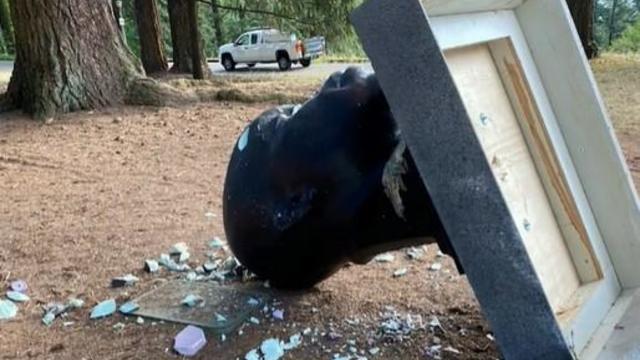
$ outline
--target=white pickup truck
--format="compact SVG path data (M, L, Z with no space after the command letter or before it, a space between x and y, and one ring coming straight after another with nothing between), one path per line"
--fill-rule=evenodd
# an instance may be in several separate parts
M239 36L235 42L223 45L219 48L220 62L226 71L233 71L237 64L245 64L250 67L254 66L258 63L277 63L280 69L284 71L290 69L293 64L299 63L304 67L310 66L312 59L316 58L324 53L325 49L325 41L324 37L316 37L303 40L298 40L296 34L285 34L275 29L260 29L247 32Z

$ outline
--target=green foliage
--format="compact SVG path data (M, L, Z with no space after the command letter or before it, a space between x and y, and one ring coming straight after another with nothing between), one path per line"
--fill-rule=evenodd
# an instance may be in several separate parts
M0 56L2 56L2 54L7 54L8 52L5 42L3 32L0 28Z
M11 53L15 52L14 41L14 31L9 8L8 0L0 0L0 37L3 37L3 42L5 49L4 51L0 50L0 54Z
M633 25L628 27L622 34L619 38L615 40L611 47L612 51L625 53L636 52L636 53L640 52L640 19Z
M614 41L622 35L628 27L633 25L636 21L640 19L640 0L601 0L597 0L595 12L595 39L600 49L609 49L610 44L609 39ZM614 1L616 1L616 8L614 14L613 9Z
M242 33L253 27L274 27L286 32L292 32L301 37L320 35L327 37L328 53L350 56L363 56L363 51L353 29L349 23L348 16L352 10L364 0L218 0L219 11L222 22L221 26L223 37L219 44L215 38L214 15L210 4L202 2L198 3L199 13L199 26L202 37L204 50L207 57L212 58L217 56L217 50L220 45L233 41ZM133 0L124 0L123 5L123 14L126 22L125 31L128 44L134 54L139 55L140 51L139 41L136 27ZM162 35L167 55L170 59L172 55L171 37L167 5L167 0L157 0L162 30Z

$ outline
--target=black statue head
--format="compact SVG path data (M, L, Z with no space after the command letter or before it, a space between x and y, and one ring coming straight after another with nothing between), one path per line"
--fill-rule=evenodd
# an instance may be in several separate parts
M444 231L408 151L404 147L390 110L375 76L353 67L329 78L318 94L301 106L284 106L265 112L243 131L235 147L229 164L224 191L224 225L231 249L242 263L259 276L270 280L274 286L293 288L309 287L329 276L348 262L364 263L378 253L438 239L445 251L450 250Z

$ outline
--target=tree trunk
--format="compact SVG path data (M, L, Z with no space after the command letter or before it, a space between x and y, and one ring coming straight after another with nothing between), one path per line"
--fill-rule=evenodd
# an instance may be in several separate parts
M8 0L0 0L0 27L2 35L4 39L4 43L7 49L11 53L15 53L14 36L14 32L13 28Z
M568 5L572 15L574 22L582 43L587 58L592 59L598 55L598 48L594 38L594 20L595 0L567 0Z
M218 7L218 0L211 0L212 13L212 17L215 37L215 45L216 49L224 44L224 37L222 27L222 19L220 14L220 10Z
M618 2L618 0L613 0L613 1L609 22L609 32L608 45L611 46L612 44L615 31L615 21Z
M193 73L191 49L191 37L189 7L189 0L168 0L168 7L171 31L173 50L173 65L170 71L177 73ZM202 66L205 73L209 71L205 56L203 61Z
M140 41L141 58L143 66L147 74L159 73L167 71L168 67L167 60L164 51L159 20L158 10L156 0L135 0L135 14L138 34Z
M189 0L189 23L190 29L191 51L192 57L193 79L204 79L204 74L203 67L198 65L203 64L203 56L201 46L201 38L198 27L198 7L197 0Z
M128 88L132 81L141 77L141 69L123 42L113 18L113 9L110 1L83 0L58 0L55 7L38 0L11 0L11 10L14 22L16 45L16 60L6 99L14 105L37 117L49 117L59 113L96 108L122 103L125 99Z

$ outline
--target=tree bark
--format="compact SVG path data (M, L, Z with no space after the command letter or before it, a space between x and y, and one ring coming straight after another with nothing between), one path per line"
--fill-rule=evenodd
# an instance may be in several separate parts
M220 14L220 10L218 6L218 0L211 0L212 16L215 38L215 45L216 49L224 44L224 37L222 27L222 19Z
M141 60L144 68L147 74L159 73L167 71L168 67L167 60L164 51L164 47L161 36L161 30L157 5L155 0L135 0L135 14L138 34L140 40Z
M613 0L613 1L609 22L609 30L608 45L611 46L613 42L613 39L615 31L615 23L618 0Z
M45 5L39 0L10 0L10 6L14 22L16 45L16 61L7 94L7 100L14 105L37 117L50 117L59 113L97 108L117 104L124 102L130 82L142 77L142 70L124 43L114 21L111 1L79 0L58 0L56 6Z
M587 58L592 59L598 55L598 48L594 38L594 20L595 0L567 0L568 5L572 15L574 22L582 43Z
M5 45L10 53L14 53L15 51L14 31L11 18L10 9L8 2L8 0L0 0L0 27L2 35L3 36Z
M203 67L198 65L203 64L203 56L201 46L201 38L198 27L198 9L197 0L189 0L189 19L190 33L191 47L192 61L193 79L204 79L204 74Z
M173 47L173 65L169 71L176 73L193 73L193 66L190 24L189 5L189 0L168 0L168 7L170 23L172 43ZM206 63L206 57L201 57L204 59L202 65L204 73L208 73L208 66Z

